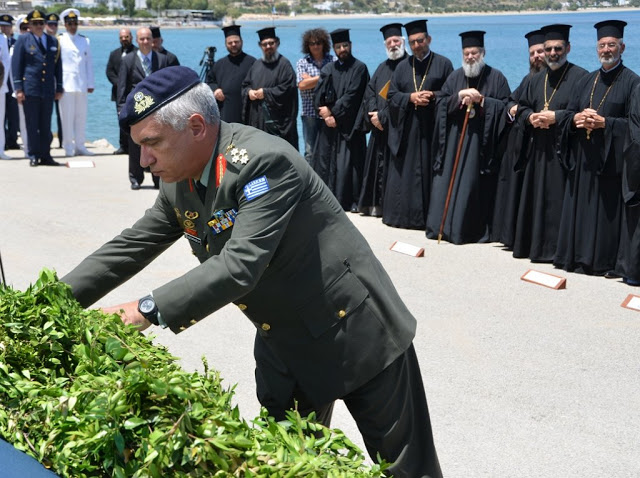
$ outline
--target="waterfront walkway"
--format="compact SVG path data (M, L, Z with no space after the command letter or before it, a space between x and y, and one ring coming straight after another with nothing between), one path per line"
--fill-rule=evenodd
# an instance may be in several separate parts
M379 219L350 214L352 220L363 233L394 280L399 292L419 321L415 344L422 368L438 451L446 478L497 478L640 477L638 446L640 438L640 372L638 348L640 341L640 313L619 307L629 293L640 292L615 280L570 274L542 265L514 259L496 244L454 245L427 240L423 232L394 229L382 225ZM77 169L44 167L30 168L27 160L0 161L0 250L8 283L22 290L35 280L41 267L55 268L62 276L84 257L138 218L157 196L148 174L140 191L130 191L126 156L113 156L111 146L99 143L87 147L98 155L87 159L95 162L95 168ZM257 416L259 406L255 397L252 353L253 327L234 306L229 306L177 336L168 331L154 330L158 341L167 345L189 370L198 367L204 354L212 368L217 368L230 386L237 383L236 400L245 419ZM136 299L196 265L186 240L181 240L142 273L98 303L105 306ZM556 291L519 280L521 275L531 268L567 277L567 289ZM336 408L333 423L362 447L361 437L343 405ZM426 248L424 258L414 258L389 251L389 245L398 240ZM51 150L56 160L63 160L60 149Z

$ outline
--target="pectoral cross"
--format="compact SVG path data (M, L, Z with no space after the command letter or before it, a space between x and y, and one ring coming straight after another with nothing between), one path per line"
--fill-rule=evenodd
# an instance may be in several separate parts
M548 111L549 104L550 103L546 102L545 101L543 109L540 111Z
M587 129L586 132L586 136L587 140L590 140L590 136L591 130Z

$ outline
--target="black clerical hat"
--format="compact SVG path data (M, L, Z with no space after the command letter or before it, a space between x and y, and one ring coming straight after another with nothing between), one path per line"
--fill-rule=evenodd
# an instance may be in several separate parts
M330 32L331 40L334 45L338 43L350 42L349 29L340 28Z
M606 37L623 38L624 28L627 24L627 22L618 20L607 20L595 24L594 26L597 30L597 39L599 40Z
M33 20L40 20L44 21L45 17L45 13L40 10L34 9L28 13L26 18L29 22Z
M14 19L15 18L8 14L4 14L0 16L0 25L12 25Z
M534 45L543 44L545 40L545 36L541 30L535 30L525 34L525 38L526 38L528 42L528 46L530 47Z
M381 31L385 40L390 37L395 36L402 36L402 24L398 23L391 23L380 28L380 32Z
M426 24L428 20L424 19L420 20L417 20L404 24L404 27L406 31L408 36L418 33L423 33L428 34L427 26Z
M563 24L554 24L542 27L541 30L544 35L544 41L553 40L563 40L567 42L569 41L569 31L572 26Z
M46 15L46 23L51 24L58 24L60 18L57 14L53 13L51 13Z
M241 36L240 31L241 26L239 25L230 25L222 28L225 38L234 35Z
M475 47L484 47L484 37L485 31L468 31L459 34L461 38L462 42L462 48Z
M257 31L257 33L259 36L259 40L262 41L266 39L276 39L275 28L273 27L268 27Z
M160 26L152 26L148 28L150 29L152 36L152 38L161 38Z
M140 82L136 86L129 94L119 116L120 127L125 129L137 123L148 116L159 108L172 101L200 83L199 75L192 69L182 66L173 66L164 68L152 73Z

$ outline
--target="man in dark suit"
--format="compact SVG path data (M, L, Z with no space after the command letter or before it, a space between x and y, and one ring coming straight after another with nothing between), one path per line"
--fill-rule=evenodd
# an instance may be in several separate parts
M18 105L13 93L13 82L10 71L11 65L4 65L6 70L8 70L7 80L6 105L4 122L5 134L5 149L21 149L17 142L19 123ZM0 16L0 32L6 36L7 40L7 45L8 51L12 54L13 49L16 39L13 33L13 26L14 18L8 14L4 14Z
M184 235L201 265L138 300L104 310L121 316L124 322L144 329L155 323L178 333L233 301L256 328L255 353L258 398L272 416L283 420L286 410L297 406L303 415L313 410L324 424L329 424L335 399L343 399L357 423L370 455L394 463L387 472L395 477L441 477L420 370L412 342L417 325L363 236L346 216L337 200L295 148L281 138L244 125L221 122L213 93L194 71L181 66L164 68L139 83L127 100L120 114L121 127L131 127L131 137L143 146L142 164L163 178L157 202L134 225L103 246L63 278L81 304L87 307L136 274Z
M126 55L122 60L118 78L116 99L119 113L124 105L128 95L138 83L152 73L167 66L167 57L163 54L152 51L152 34L149 28L144 27L137 30L136 37L138 49ZM144 168L140 166L140 146L136 144L128 136L129 172L129 178L132 190L139 190L144 179ZM155 189L159 189L159 180L156 175L152 175Z
M156 26L152 26L150 27L152 34L152 47L153 51L167 55L167 66L179 66L180 64L178 59L176 55L169 51L164 48L163 43L163 39L160 31L160 27Z
M14 52L12 60L12 72L17 102L23 104L27 129L28 145L28 152L31 166L45 165L50 166L60 166L61 164L53 160L50 153L51 139L51 121L54 99L60 99L63 93L62 78L62 65L60 59L60 52L57 39L44 32L45 14L38 10L32 10L27 16L30 32L19 37L14 47Z
M123 57L137 49L132 43L132 37L131 30L127 28L122 28L119 33L119 39L121 46L110 53L109 59L106 68L106 75L112 86L111 101L116 102L116 106L118 111L117 96L117 85L120 68ZM119 147L113 154L128 154L128 136L124 131L120 130Z

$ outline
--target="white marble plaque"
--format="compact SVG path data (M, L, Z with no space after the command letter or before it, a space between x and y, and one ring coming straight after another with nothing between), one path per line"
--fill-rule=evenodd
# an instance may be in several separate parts
M533 270L529 270L520 278L525 281L526 281L547 287L555 289L562 289L566 287L566 280L565 278L542 272Z
M390 248L390 250L414 257L420 257L424 256L424 248L420 248L420 247L398 241L395 241Z

